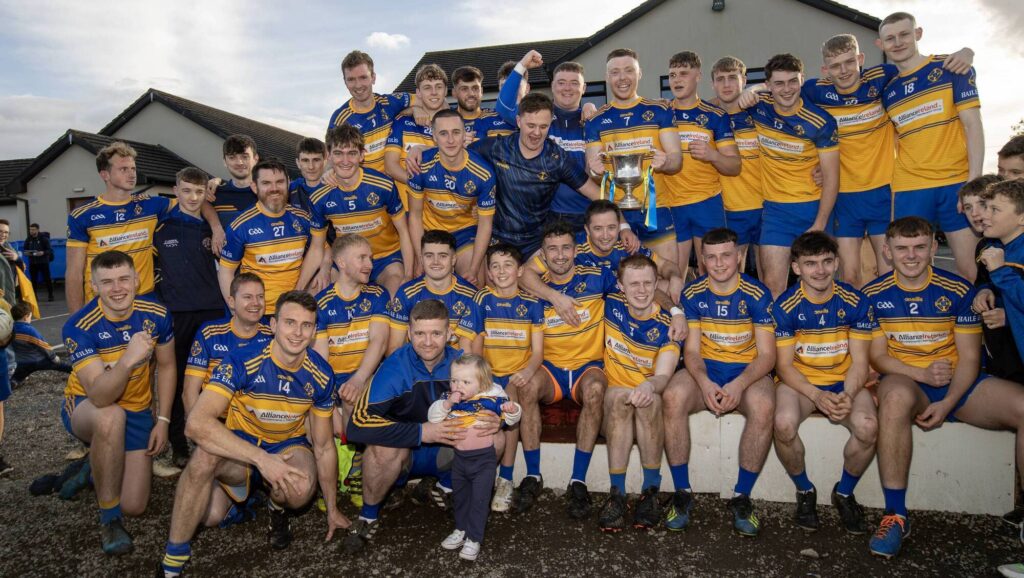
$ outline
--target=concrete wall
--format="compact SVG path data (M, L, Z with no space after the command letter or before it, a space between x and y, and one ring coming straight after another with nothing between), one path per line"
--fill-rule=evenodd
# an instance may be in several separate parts
M712 12L710 2L676 0L662 4L576 58L584 67L589 81L603 81L607 53L616 48L631 48L638 52L643 73L639 89L640 96L657 99L660 93L659 76L667 75L669 56L684 50L696 51L702 57L704 77L700 91L702 98L712 98L710 67L720 56L731 55L740 59L750 68L761 68L773 54L787 52L793 53L804 61L806 71L810 77L820 76L821 44L831 36L842 33L851 33L857 36L861 49L866 55L865 65L873 65L882 62L882 53L872 44L878 35L860 25L792 0L728 0L724 12Z
M161 145L214 176L227 176L223 162L222 151L223 139L158 102L152 102L111 136L145 143Z
M22 240L27 237L27 224L25 221L24 203L19 202L15 204L0 206L0 218L5 219L10 223L11 232L8 240L15 241Z

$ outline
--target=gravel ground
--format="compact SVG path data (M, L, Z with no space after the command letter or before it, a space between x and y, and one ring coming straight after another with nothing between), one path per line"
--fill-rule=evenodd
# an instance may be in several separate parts
M996 517L913 512L913 533L899 559L886 562L869 556L866 537L843 534L832 507L820 507L824 529L806 535L790 523L791 505L757 502L755 507L762 524L762 536L747 540L732 534L725 502L712 495L697 496L692 527L683 533L627 531L617 535L600 534L593 519L582 523L567 520L561 498L546 490L536 508L521 517L493 515L480 559L474 564L459 561L456 553L442 551L438 545L451 529L447 517L434 507L407 506L384 514L383 524L369 550L357 556L344 555L339 538L325 545L326 519L315 509L293 522L296 541L283 554L270 550L266 543L266 516L263 511L255 522L227 530L203 531L193 542L194 561L188 568L190 575L294 576L329 575L368 576L666 576L993 576L997 565L1024 558L1017 536ZM126 522L136 541L135 553L121 558L107 558L100 551L94 495L86 491L78 501L64 502L53 496L31 497L26 488L35 477L64 468L63 455L74 446L58 420L63 381L62 373L36 373L7 401L3 454L17 469L0 481L0 576L152 576L162 554L169 522L174 480L155 480L149 511L142 517ZM868 518L876 523L881 512L871 510ZM352 518L357 511L346 503L345 512Z

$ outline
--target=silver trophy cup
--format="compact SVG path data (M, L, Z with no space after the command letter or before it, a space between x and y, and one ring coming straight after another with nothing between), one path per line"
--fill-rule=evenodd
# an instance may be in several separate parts
M623 210L638 209L642 208L643 203L633 194L633 190L643 182L644 174L643 162L646 155L642 152L613 152L602 155L610 159L612 167L610 178L616 187L621 187L625 193L615 201L618 207Z

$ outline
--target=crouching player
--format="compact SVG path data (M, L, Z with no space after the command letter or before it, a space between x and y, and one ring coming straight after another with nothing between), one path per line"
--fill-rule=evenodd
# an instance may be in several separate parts
M327 362L309 347L316 330L317 301L305 291L289 291L280 296L270 325L275 337L268 345L256 344L231 353L216 369L207 388L200 395L188 418L186 433L197 445L177 485L168 542L162 564L165 576L179 576L191 556L190 540L201 522L206 526L218 525L234 502L243 502L261 485L268 489L270 517L269 544L274 549L285 549L293 539L288 522L292 511L303 508L313 500L318 480L328 512L328 540L338 528L347 528L351 523L336 507L338 469L331 422L334 405L333 373ZM314 451L307 440L307 419ZM226 424L217 419L227 410Z
M657 281L657 265L647 256L635 255L623 259L619 265L618 275L621 294L613 294L606 297L604 318L605 340L604 364L609 386L604 399L604 434L607 440L608 462L611 487L609 497L600 514L599 527L605 532L619 532L625 527L626 501L626 473L631 449L635 438L639 449L643 472L642 492L634 512L633 527L640 529L649 529L657 525L660 519L660 508L657 497L661 481L660 471L664 437L661 396L679 359L679 344L669 338L671 319L655 301Z
M776 453L797 488L795 522L802 530L818 530L819 521L816 509L817 491L805 472L805 449L798 432L800 424L815 410L848 429L851 435L844 449L844 465L841 479L832 490L831 499L838 511L842 525L850 534L866 533L863 511L852 494L856 484L874 457L878 424L875 403L869 391L864 388L869 372L869 348L875 323L872 310L865 297L851 286L834 280L838 266L838 242L823 232L808 232L797 238L791 249L792 268L800 281L783 293L773 306L772 312L776 323L777 353L776 369L778 377L774 434Z

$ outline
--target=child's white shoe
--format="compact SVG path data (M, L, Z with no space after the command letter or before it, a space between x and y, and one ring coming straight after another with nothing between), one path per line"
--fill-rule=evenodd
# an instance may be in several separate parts
M481 544L468 539L465 540L459 555L462 559L470 561L476 561L481 549Z
M466 543L464 531L455 529L449 536L445 538L441 544L441 548L448 550L455 550L462 546Z

